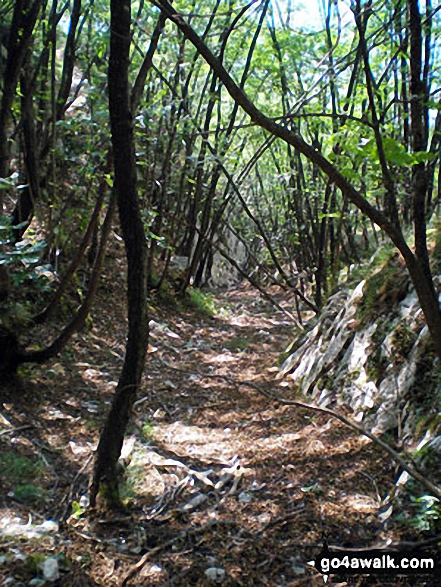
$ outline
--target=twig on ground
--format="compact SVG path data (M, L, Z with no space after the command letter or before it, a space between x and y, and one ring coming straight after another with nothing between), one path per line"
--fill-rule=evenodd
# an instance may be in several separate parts
M7 429L0 431L0 436L6 435L7 434L21 431L29 429L34 428L34 425L28 424L29 425L25 425L8 429Z
M372 545L368 547L343 547L329 544L327 545L331 553L336 551L351 552L362 552L364 553L379 550L391 550L395 551L410 550L416 550L429 548L437 545L441 543L441 534L426 540L417 542L409 541L392 541L389 543L381 543Z
M77 480L82 473L86 470L93 458L94 454L95 453L91 453L85 461L81 468L79 469L71 483L70 486L69 492L67 496L67 502L65 507L60 518L62 520L66 520L68 510L71 504L74 491L74 487Z
M124 587L131 578L142 569L151 557L162 550L166 549L177 542L190 536L196 536L206 531L216 525L235 525L235 522L224 520L212 520L198 528L190 528L182 532L177 536L150 550L144 554L140 560L131 567L118 584L118 587Z
M179 540L185 537L187 533L183 532L177 536L154 548L145 553L142 557L137 563L132 566L122 579L118 585L118 587L124 587L131 578L143 568L148 561L150 557L164 549L169 547Z
M98 544L102 544L102 540L94 536L89 535L82 532L72 527L72 532L84 540L97 543Z
M282 516L280 516L270 521L266 524L261 529L256 532L257 537L258 536L265 533L269 529L275 526L280 525L284 525L291 520L294 519L298 520L301 515L307 513L305 508L301 508Z

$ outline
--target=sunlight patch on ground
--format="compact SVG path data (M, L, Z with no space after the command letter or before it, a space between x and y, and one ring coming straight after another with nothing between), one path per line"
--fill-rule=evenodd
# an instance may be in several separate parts
M255 458L258 457L258 462L264 463L268 459L289 457L290 452L294 452L299 441L305 440L303 433L288 431L281 434L279 430L274 433L267 431L260 426L261 422L243 421L240 426L240 430L226 426L225 428L210 428L187 425L181 422L161 426L155 429L154 437L158 445L166 444L168 450L176 451L180 458L189 460L195 458L207 464L220 463L229 463L236 456L242 467L246 467L250 473L253 469L248 467L252 461L255 465ZM235 417L223 419L225 421L235 421ZM255 450L255 445L259 445L259 452ZM222 425L221 420L218 425Z
M201 458L219 460L230 460L235 454L235 447L231 445L231 431L228 427L223 430L214 429L192 425L187 425L180 421L167 425L162 425L155 429L155 440L158 442L164 442L177 448L184 447L186 455Z
M213 357L210 358L206 361L209 363L213 363L217 364L236 362L238 361L238 357L236 357L232 355L228 352L229 353L222 353L218 354Z
M8 508L2 508L0 511L0 537L20 537L30 539L40 539L44 536L49 535L57 535L59 528L58 522L51 520L46 520L41 523L33 522L32 517L30 514L26 523L22 518L15 515L14 511Z
M345 496L342 500L342 504L346 507L359 512L364 513L369 513L373 514L377 512L379 504L371 496L359 494L353 494Z

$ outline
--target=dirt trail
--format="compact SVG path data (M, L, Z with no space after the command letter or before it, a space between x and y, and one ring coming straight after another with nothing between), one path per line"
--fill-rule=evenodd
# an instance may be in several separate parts
M105 519L99 515L70 517L72 500L80 501L87 488L88 461L118 375L125 333L115 323L96 322L91 331L78 336L71 350L48 370L35 368L29 376L29 387L21 397L2 406L15 429L28 422L34 427L1 437L2 450L41 456L48 465L40 479L45 498L28 505L7 497L12 484L4 479L4 498L0 518L32 515L34 520L62 519L58 538L20 544L21 553L64 553L67 563L61 569L62 585L142 585L211 585L217 576L221 585L323 586L323 578L307 564L320 550L324 536L333 544L352 547L369 545L387 536L375 514L392 476L391 465L377 449L327 417L277 405L252 388L235 384L247 380L291 398L294 391L275 380L280 355L292 339L293 326L250 288L240 287L217 296L218 313L213 317L201 317L195 311L156 317L151 324L151 340L146 375L124 451L131 456L122 490L130 504L128 513ZM330 585L376 585L375 580L359 579ZM392 585L406 585L397 579ZM12 547L10 539L3 552ZM290 305L279 296L279 303Z

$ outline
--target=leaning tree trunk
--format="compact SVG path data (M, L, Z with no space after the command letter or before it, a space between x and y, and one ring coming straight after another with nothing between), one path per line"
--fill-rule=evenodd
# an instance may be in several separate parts
M111 0L111 27L109 68L108 72L109 106L114 162L114 187L116 191L121 227L126 249L128 271L127 275L128 291L128 335L125 358L123 368L110 411L101 434L96 456L90 493L90 503L94 507L99 489L110 507L120 505L116 468L131 410L140 384L145 361L148 338L146 260L146 240L139 205L136 181L136 166L132 119L129 94L129 65L131 14L130 0Z
M353 204L365 215L385 232L403 256L420 303L431 337L435 353L441 358L441 314L436 297L428 263L425 227L421 222L421 215L416 209L423 198L421 192L417 192L419 176L414 177L414 209L417 213L414 217L416 250L415 255L406 241L400 226L380 209L373 206L353 184L349 181L331 161L304 140L302 136L268 117L252 102L206 45L192 28L167 0L159 0L158 7L181 31L215 72L223 83L233 100L237 102L250 117L253 122L292 146L320 169L341 191L344 197ZM415 35L415 19L419 19L418 4L417 0L408 0L412 34ZM416 104L422 99L420 95L414 97L412 104Z

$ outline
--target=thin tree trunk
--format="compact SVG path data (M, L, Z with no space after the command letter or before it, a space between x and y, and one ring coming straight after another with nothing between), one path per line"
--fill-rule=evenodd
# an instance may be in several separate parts
M26 53L31 41L33 32L39 12L41 4L41 0L17 0L15 4L13 16L9 34L8 53L4 75L4 79L2 99L0 109L0 178L8 177L9 167L9 158L8 127L11 117L12 107L21 70L24 64Z
M123 443L125 432L140 383L144 367L148 340L147 292L146 265L147 253L143 222L141 216L137 190L135 150L129 88L129 72L131 35L131 0L111 0L111 19L110 52L108 78L109 96L109 108L115 171L114 188L116 192L121 226L126 249L127 267L128 333L124 363L112 405L103 428L97 450L90 492L90 504L94 507L100 487L107 504L112 507L120 505L116 467Z
M50 31L45 40L45 47L33 72L29 68L23 73L21 81L22 91L22 117L25 140L26 167L29 185L19 193L15 207L11 217L11 223L15 226L20 224L20 228L14 230L14 242L20 241L32 221L35 205L40 199L41 188L48 183L48 173L52 174L50 185L55 186L54 178L56 171L54 158L49 159L50 152L54 150L56 139L56 122L62 120L69 105L68 100L71 89L75 59L75 42L77 29L81 11L81 0L74 0L64 52L63 67L59 89L55 90L56 76L55 68L56 56L56 27L68 6L66 5L58 14L55 0L50 15ZM35 92L36 77L39 70L46 59L45 54L51 44L52 63L51 72L51 107L44 124L37 124L34 114L33 96ZM47 233L52 237L50 225Z
M53 315L72 278L79 266L83 258L87 248L97 229L98 221L99 217L108 188L105 178L103 178L99 187L97 200L87 228L75 256L66 272L63 276L52 298L46 308L32 319L33 324L40 324L44 322ZM110 203L113 212L114 203L112 199Z

